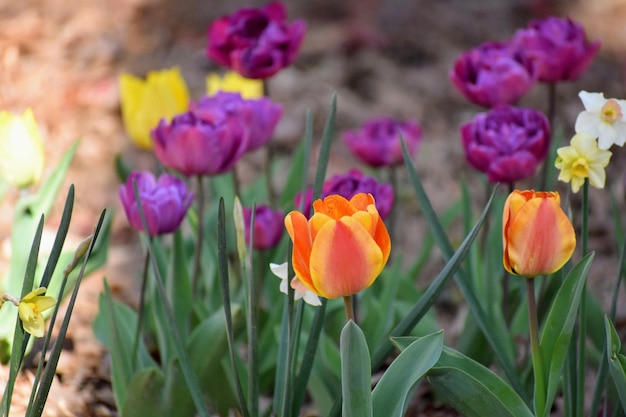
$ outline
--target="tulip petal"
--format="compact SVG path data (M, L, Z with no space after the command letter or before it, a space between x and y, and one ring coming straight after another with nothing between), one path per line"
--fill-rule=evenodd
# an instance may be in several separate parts
M293 243L292 266L296 275L308 288L317 293L311 279L309 268L309 261L312 249L312 243L306 218L302 213L295 211L291 211L285 218L285 226L290 237Z
M324 198L324 200L316 200L313 204L315 212L324 214L335 220L338 220L344 216L350 216L356 212L357 208L345 198L342 195L334 194Z
M310 274L312 283L318 294L326 298L334 298L351 295L369 287L384 268L383 254L377 243L363 226L356 220L350 217L343 217L339 221L327 223L318 233L312 247L310 261Z
M575 234L571 223L554 198L533 198L521 207L514 216L509 218L505 248L505 268L508 260L510 272L530 277L543 274L553 273L562 267L571 256L575 248Z

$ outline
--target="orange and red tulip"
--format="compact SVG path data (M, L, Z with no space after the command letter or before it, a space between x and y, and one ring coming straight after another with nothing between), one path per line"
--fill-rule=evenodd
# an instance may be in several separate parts
M510 273L527 277L553 273L559 270L571 257L575 249L576 239L573 227L569 219L560 206L560 197L558 192L536 192L532 190L523 191L515 190L508 197L505 204L503 214L503 261L505 269Z
M285 226L293 242L292 264L296 275L305 286L318 295L329 299L349 296L367 288L374 282L383 269L389 257L391 244L388 232L376 208L374 199L371 194L360 193L348 200L338 195L331 195L313 203L314 213L309 221L301 212L293 211L285 217Z

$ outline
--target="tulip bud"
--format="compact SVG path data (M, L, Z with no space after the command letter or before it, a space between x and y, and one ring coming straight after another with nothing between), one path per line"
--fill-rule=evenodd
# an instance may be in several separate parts
M556 192L536 192L532 190L523 191L515 190L510 194L505 203L503 214L503 261L504 267L509 273L530 278L539 275L550 274L558 271L571 257L576 247L576 238L574 229L569 219L560 206L560 195Z
M254 220L254 236L253 247L256 249L270 249L274 247L279 243L284 231L283 226L284 213L280 210L274 210L267 206L261 205L256 206ZM246 245L250 243L252 210L251 208L243 208L243 213L245 228L245 237Z
M39 181L42 174L44 163L44 152L43 145L33 113L31 109L27 109L20 117L7 112L0 112L0 177L9 184L21 188L27 187Z

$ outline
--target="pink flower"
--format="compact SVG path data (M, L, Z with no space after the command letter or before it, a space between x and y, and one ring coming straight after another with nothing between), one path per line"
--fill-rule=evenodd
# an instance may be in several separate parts
M306 23L302 20L296 20L289 25L286 21L286 8L281 2L272 2L261 8L241 8L231 15L222 17L212 23L209 29L207 55L218 63L235 71L247 78L260 79L268 78L293 62L296 57L306 31Z
M254 238L253 247L256 249L270 249L274 247L279 243L284 231L283 223L284 219L284 213L280 210L273 210L268 206L260 205L256 206L254 226ZM252 213L252 208L245 208L244 206L243 210L245 229L245 234L246 244L249 244L251 231L250 228Z
M501 106L484 113L478 114L472 121L461 126L461 139L466 152L467 161L476 169L486 173L490 182L512 183L532 176L535 172L537 167L545 157L549 148L550 138L550 132L548 120L541 112L532 109Z
M162 174L157 180L149 171L133 171L127 179L126 183L121 185L119 189L120 199L130 225L136 230L144 231L137 202L135 198L133 182L136 182L139 196L148 226L149 234L153 236L172 232L176 230L184 218L193 198L193 194L187 191L187 187L184 181L170 174Z
M476 48L462 54L456 61L452 70L449 75L453 83L462 94L470 101L481 106L490 108L503 104L515 104L522 96L528 92L535 82L535 75L533 67L522 59L521 54L508 43L494 42L486 42Z
M386 166L391 166L403 163L402 149L400 135L404 140L410 153L415 155L422 138L422 130L417 122L411 120L403 122L389 118L376 118L368 121L358 130L343 132L344 142L352 153L363 162L373 167Z
M531 21L527 28L518 30L514 36L512 41L516 48L519 48L524 60L534 67L539 81L546 82L568 81L579 78L587 69L600 48L600 41L591 43L587 40L584 28L579 24L567 18L549 17L544 19Z

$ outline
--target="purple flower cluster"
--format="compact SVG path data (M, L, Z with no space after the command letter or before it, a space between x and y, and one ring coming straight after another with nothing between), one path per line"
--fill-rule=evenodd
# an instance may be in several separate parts
M486 173L490 182L512 183L532 176L548 152L550 140L550 130L547 118L539 111L532 109L507 106L499 106L486 113L478 114L472 121L461 126L461 138L466 154L467 161L476 169Z
M503 42L487 42L461 55L456 61L449 75L452 82L465 97L472 102L481 106L490 108L505 104L515 104L533 85L536 81L551 82L574 80L583 74L597 53L600 46L599 42L588 43L583 27L567 18L549 17L542 20L531 21L527 28L518 30L511 40Z
M157 179L148 171L133 171L128 177L126 183L121 185L119 189L120 199L130 225L136 230L143 231L143 227L139 210L139 206L135 198L133 182L137 184L138 193L148 226L150 237L175 231L179 226L192 202L193 194L187 190L185 182L178 178L169 174L163 174Z
M415 155L422 138L422 129L416 121L400 121L389 118L376 118L366 121L360 129L345 131L343 135L345 144L354 155L363 162L374 167L398 165L403 162L401 138L403 138L410 153Z
M265 144L272 136L274 129L282 114L282 107L267 98L244 100L239 93L218 92L216 95L191 103L189 111L174 117L170 123L163 119L152 132L155 155L164 166L177 171L188 177L196 175L214 175L223 173L231 169L245 152L254 150Z
M222 17L212 23L208 32L208 40L207 55L218 63L235 71L247 78L262 79L270 77L294 61L305 35L306 25L303 20L295 20L289 25L286 21L286 8L282 3L272 2L261 8L241 8L231 15Z
M359 193L368 193L373 196L380 215L383 220L387 218L391 212L394 200L394 191L392 185L379 182L376 178L367 176L357 169L352 169L344 174L338 174L323 183L321 199L329 195L336 194L340 195L347 199L351 199L355 195ZM304 208L303 212L308 218L313 201L313 189L308 189L303 196L301 193L297 194L293 204L299 211L302 203L302 198L304 198Z
M255 220L254 223L254 235L253 248L262 250L265 249L270 249L276 246L279 242L284 233L284 213L280 210L273 210L270 206L258 205L254 213ZM252 208L243 207L243 211L245 228L245 236L246 244L250 243Z

